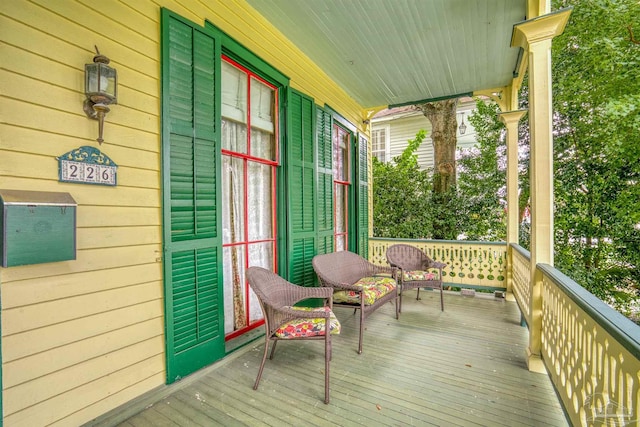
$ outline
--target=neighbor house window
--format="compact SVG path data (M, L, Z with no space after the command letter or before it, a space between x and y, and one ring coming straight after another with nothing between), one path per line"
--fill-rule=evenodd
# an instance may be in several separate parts
M388 145L389 130L388 126L381 128L377 129L373 129L371 134L372 146L372 156L377 158L379 161L384 163L390 160L389 158L389 143Z
M350 176L349 160L351 134L340 126L334 123L332 133L334 185L334 231L335 251L348 250L349 234L349 212Z
M251 289L246 285L245 270L248 266L259 266L275 271L276 258L276 171L278 164L278 144L277 89L246 68L223 56L222 69L222 121L221 125L222 167L223 265L224 287L225 333L228 338L238 335L255 326L263 317L257 298Z

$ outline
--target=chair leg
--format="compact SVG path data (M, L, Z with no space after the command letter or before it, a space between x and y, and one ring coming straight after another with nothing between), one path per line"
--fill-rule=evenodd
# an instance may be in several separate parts
M419 293L420 295L420 287L418 287L417 290L417 295L416 300L420 300Z
M331 343L329 319L325 319L325 398L324 403L329 404L330 397L329 396L329 382L330 374L329 376L331 353Z
M269 343L269 338L265 336L265 345L264 352L257 377L253 388L255 390L257 390L263 371L267 356ZM275 343L274 341L274 345L275 347Z
M399 296L400 295L396 294L395 303L395 308L396 320L400 319L399 318ZM397 293L397 288L396 291Z
M441 307L441 311L444 311L443 294L443 288L441 285L440 290Z
M273 358L277 342L279 341L274 339L271 351L269 358L271 361Z
M399 293L399 302L398 313L401 313L402 307L402 300L404 292L403 291L402 286Z
M362 354L363 348L363 340L364 320L364 306L361 307L360 318L360 322L359 341L358 354Z

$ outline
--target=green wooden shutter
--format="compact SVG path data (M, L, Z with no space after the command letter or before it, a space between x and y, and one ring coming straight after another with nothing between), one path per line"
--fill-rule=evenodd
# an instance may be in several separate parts
M315 282L315 276L311 262L316 253L316 234L315 215L316 206L315 159L314 116L314 103L312 99L294 90L290 90L288 102L288 141L287 170L289 194L288 203L289 230L288 234L289 252L289 280L294 283L306 286L312 286Z
M358 138L358 162L357 203L357 219L358 217L357 232L358 240L357 245L359 254L365 258L368 258L369 216L369 206L368 157L368 142L361 134Z
M333 253L334 243L334 219L333 196L333 176L332 153L332 119L331 114L321 108L316 106L316 134L318 159L317 164L317 196L318 254Z
M219 131L220 44L218 40L193 23L176 16L164 9L162 14L163 126L163 229L165 284L165 313L167 356L167 382L171 383L203 367L224 356L224 340L220 223L219 201L220 195L218 173L220 168Z

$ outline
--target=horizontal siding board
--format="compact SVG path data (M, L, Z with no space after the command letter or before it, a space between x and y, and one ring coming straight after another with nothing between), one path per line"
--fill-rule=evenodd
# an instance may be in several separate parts
M152 244L161 244L161 233L159 227L155 226L149 226L147 227L139 226L137 227L111 227L87 228L79 230L77 238L77 246L79 250L86 249L94 249L111 247L130 246Z
M71 150L87 144L86 140L72 136L53 134L40 129L33 129L11 126L6 124L0 124L0 132L3 136L2 144L5 151L19 152L29 154L45 155L55 158ZM102 148L120 168L128 167L132 169L137 169L154 173L158 180L160 175L158 168L159 160L159 150L151 151L151 146L143 150L125 146L109 144L108 148ZM159 183L152 187L157 188Z
M60 323L89 316L95 314L155 300L160 298L157 281L83 295L10 309L2 310L3 335L8 336L53 324Z
M45 278L53 275L72 274L78 272L94 271L145 264L154 264L158 262L158 254L162 254L160 245L141 245L137 246L93 249L78 251L76 260L62 262L16 267L2 271L3 285L12 281L40 277Z
M13 413L9 411L5 405L4 423L11 426L26 427L45 425L51 424L81 408L94 404L106 396L118 392L154 376L152 384L156 387L163 383L162 375L165 358L161 355L154 355L147 359L143 359L136 363L121 366L112 373L50 398L19 412ZM3 402L15 400L12 394L7 393Z
M45 350L36 354L5 363L5 374L3 378L3 387L7 389L26 382L69 367L87 360L93 359L150 339L163 336L164 323L162 317L157 317L151 319L79 341ZM156 348L161 353L162 348Z
M84 205L78 206L77 223L78 227L111 227L124 226L122 227L145 225L152 226L158 226L161 224L160 213L157 208L153 207L110 206L107 213L103 206L94 206Z
M158 75L157 63L148 56L157 51L157 43L130 31L126 31L116 20L75 3L42 1L42 6L23 1L13 1L8 3L12 7L7 11L19 21L27 23L30 27L41 28L47 28L48 34L71 45L77 45L80 40L95 40L95 32L93 28L99 27L104 35L107 31L111 36L102 40L98 47L105 54L113 60L115 64L122 64L134 69L143 70L150 75ZM118 59L127 56L135 56L138 60L135 66L130 62L121 61ZM94 52L93 43L85 43L89 56ZM140 55L140 52L147 52L147 55Z
M45 377L36 378L26 383L3 389L6 396L4 408L5 414L14 413L51 398L57 396L100 378L106 376L112 372L126 368L132 360L144 360L162 354L163 344L163 337L154 337L89 360L83 361L68 368L52 373ZM161 364L157 369L162 370Z
M163 371L151 375L127 386L126 388L118 389L111 387L112 392L104 397L95 396L93 400L86 402L80 409L57 421L53 426L73 426L82 425L88 421L96 418L97 414L104 414L115 408L119 407L137 398L147 392L165 383L165 372ZM113 375L114 384L118 384L118 382L124 376L118 375Z
M57 110L51 108L47 106L36 105L17 100L4 98L3 120L17 126L33 129L39 129L56 134L83 138L88 142L93 143L98 135L98 122L89 119L77 108L80 114ZM122 145L132 148L144 149L148 147L156 147L158 136L154 132L160 123L156 120L155 126L148 126L147 130L132 132L132 128L119 125L114 119L116 115L115 109L119 107L114 107L114 111L106 117L104 137L106 144ZM148 115L140 115L139 119L144 123L148 120ZM82 99L79 95L76 104L81 107Z
M111 269L110 274L106 275L101 271L90 271L71 274L64 274L42 278L37 278L14 281L2 289L2 309L7 309L71 297L153 281L160 283L161 275L160 265L155 263L115 268Z
M3 168L3 172L7 175L18 177L28 177L45 180L58 176L59 166L58 160L47 155L43 155L35 153L28 153L13 151L8 151L3 154L3 158L0 162ZM122 188L129 186L133 186L141 188L148 188L158 190L160 185L160 181L159 172L155 171L118 166L117 171L117 184ZM110 157L114 160L110 153Z
M77 342L135 324L150 319L163 317L163 307L162 300L157 300L113 310L62 323L50 325L24 333L8 336L3 336L3 362L8 362L72 343Z
M27 102L31 106L38 106L56 111L71 111L78 110L78 117L88 123L90 128L97 130L97 121L89 120L82 112L81 108L84 97L84 87L82 74L77 76L78 83L71 89L52 85L47 82L38 81L31 78L6 71L0 70L0 93L9 98L19 99L23 102ZM159 116L157 111L144 112L130 107L121 102L111 107L111 111L105 118L105 123L111 126L121 126L151 133L155 132L159 126ZM123 97L122 91L118 91L122 102ZM134 100L138 95L130 92ZM51 104L51 99L55 99L55 105ZM151 103L150 107L158 106ZM105 127L106 133L110 127ZM48 96L42 96L44 92Z

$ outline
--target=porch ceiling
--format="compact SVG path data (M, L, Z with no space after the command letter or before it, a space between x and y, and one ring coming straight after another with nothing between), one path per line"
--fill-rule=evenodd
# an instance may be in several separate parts
M247 0L251 5L315 62L352 97L365 108L401 104L506 86L512 81L518 58L518 48L510 48L513 25L525 19L527 0Z

